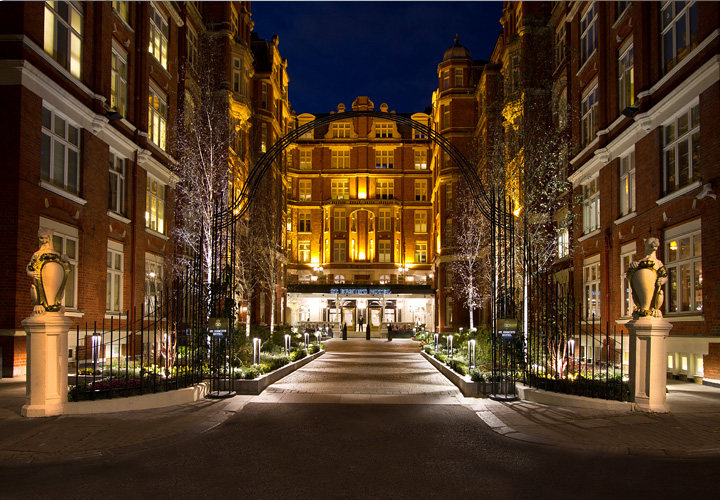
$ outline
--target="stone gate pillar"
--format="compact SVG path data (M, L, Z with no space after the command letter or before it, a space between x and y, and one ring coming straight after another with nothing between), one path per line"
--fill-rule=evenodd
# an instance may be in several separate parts
M631 394L640 410L655 412L669 412L666 397L667 369L667 338L673 325L660 317L642 317L628 322L627 326L630 333L630 374Z
M68 388L68 332L73 320L65 316L63 312L47 312L40 314L34 314L21 322L27 333L27 363L26 386L26 401L21 410L22 417L43 417L63 414L63 405L67 402Z

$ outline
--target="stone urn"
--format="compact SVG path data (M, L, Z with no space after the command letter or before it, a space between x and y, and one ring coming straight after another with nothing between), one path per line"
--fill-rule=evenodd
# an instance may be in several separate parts
M46 311L52 312L60 310L67 278L66 266L57 254L44 254L40 259L40 273L41 297L44 297L43 305Z
M646 266L645 268L639 268L634 272L630 283L636 308L642 310L649 310L651 306L652 301L655 290L655 284L657 277L655 270Z
M656 257L656 251L659 246L658 238L648 238L645 242L645 256L637 262L631 263L626 273L626 277L631 287L634 305L633 318L636 319L649 316L662 318L661 308L664 298L662 289L667 280L667 272L661 261Z

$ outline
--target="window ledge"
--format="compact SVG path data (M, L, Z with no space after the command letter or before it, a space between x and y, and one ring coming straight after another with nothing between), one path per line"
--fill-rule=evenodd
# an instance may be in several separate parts
M84 313L83 311L75 310L65 310L64 314L69 317L80 318L84 317Z
M107 210L107 215L114 219L125 224L130 224L131 220L111 210Z
M621 217L614 221L615 225L619 225L623 223L636 217L638 212L634 211L633 211Z
M703 314L692 314L672 313L668 313L663 317L667 320L673 322L702 322L706 320Z
M107 310L104 316L104 319L111 319L122 320L127 318L127 315L125 314L114 312L107 312Z
M597 229L593 231L582 236L578 238L577 242L582 242L592 238L600 234L601 233L601 229Z
M701 181L696 181L669 194L657 200L656 199L656 204L660 206L684 195L700 187L701 185Z
M63 197L80 205L83 206L88 202L86 200L52 184L41 179L39 186L58 195Z
M166 241L170 238L166 235L146 227L145 230L148 234L152 235Z
M628 322L632 320L632 318L630 317L622 317L620 318L615 320L615 323L619 325L623 325L628 323Z

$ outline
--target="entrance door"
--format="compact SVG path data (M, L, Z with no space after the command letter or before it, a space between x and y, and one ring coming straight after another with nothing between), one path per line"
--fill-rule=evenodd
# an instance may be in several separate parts
M355 309L347 308L343 308L343 321L347 326L349 331L355 331Z
M381 309L377 308L371 308L370 311L370 317L371 331L379 331L381 324Z

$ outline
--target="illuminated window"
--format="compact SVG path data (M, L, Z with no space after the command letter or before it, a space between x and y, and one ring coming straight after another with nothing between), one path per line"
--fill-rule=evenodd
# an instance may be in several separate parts
M447 296L445 306L445 326L451 326L453 322L453 300L451 296Z
M595 138L598 131L598 120L597 116L598 104L598 87L597 82L585 93L581 103L581 146L586 146Z
M463 87L464 83L463 73L464 73L463 69L459 68L454 69L455 83L455 87Z
M350 123L333 123L331 126L331 134L332 138L350 138Z
M148 134L151 141L163 150L166 149L167 128L168 112L167 99L165 95L151 84L149 88L149 103Z
M302 241L298 243L298 261L301 262L306 263L310 262L310 241Z
M44 106L42 110L41 179L74 194L79 194L80 164L80 127L74 125L62 116Z
M634 151L620 158L620 215L626 215L635 211L635 174Z
M442 168L450 168L451 166L451 159L448 153L446 152L441 152L442 160Z
M414 210L414 221L415 233L427 233L427 211L423 210Z
M78 3L61 1L50 1L45 3L44 20L44 49L51 57L78 79L81 78L83 27L83 13Z
M125 204L125 173L126 161L125 159L110 152L109 157L109 198L108 209L118 214L124 214Z
M427 180L415 180L414 184L415 192L415 201L427 201Z
M631 44L621 52L618 61L619 112L635 103L634 86L634 66L633 45Z
M336 231L342 231L342 232L346 231L346 214L345 209L335 208L333 215L333 230Z
M583 227L585 235L600 228L600 202L598 184L598 178L596 177L583 185Z
M591 320L594 317L599 318L601 314L600 303L600 270L599 261L598 261L583 266L584 287L585 319Z
M123 116L126 116L127 98L127 55L124 51L113 44L111 56L111 87L110 106Z
M299 165L300 169L305 170L312 169L312 150L299 150Z
M664 179L664 192L668 193L688 185L698 178L700 162L699 154L700 150L699 131L700 123L699 106L696 104L685 110L663 126Z
M415 252L414 259L415 263L427 263L427 242L415 242Z
M147 183L146 198L145 221L146 227L152 230L160 233L164 233L165 185L153 177L148 174Z
M383 263L387 263L391 262L392 253L391 242L390 240L380 240L378 243L378 262Z
M375 123L375 138L391 138L393 134L393 125L390 123Z
M300 211L298 214L298 222L297 226L298 232L303 233L307 233L311 232L311 217L310 212L304 211Z
M107 256L107 270L106 293L106 310L109 312L121 312L122 308L123 276L123 245L113 241L108 241Z
M380 169L384 169L393 168L394 155L394 151L390 150L376 150L375 154L376 168Z
M331 199L349 199L349 184L348 180L344 179L335 179L331 181Z
M442 107L442 128L446 128L450 126L450 111L449 106L445 105L443 106Z
M393 199L394 195L394 184L393 180L380 180L380 179L376 181L376 198L381 199Z
M169 30L168 21L166 17L158 11L154 4L150 5L150 30L149 51L160 64L163 68L167 69L168 44Z
M335 240L333 243L333 262L345 262L346 258L346 240Z
M378 219L378 232L387 232L391 231L391 209L380 209Z
M452 182L448 182L445 186L445 205L446 211L451 211L453 208L453 186Z
M145 293L144 302L145 306L144 313L146 314L154 312L162 302L163 290L163 256L147 253L145 255Z
M427 151L415 150L414 153L414 168L417 169L423 170L427 169Z
M441 89L445 90L450 88L450 74L449 70L447 70L442 72L443 88Z
M626 276L626 273L629 268L631 263L635 261L635 250L636 246L634 242L633 243L625 246L621 250L620 260L621 266L621 273L620 277L621 285L621 316L626 317L631 315L633 310L633 300L629 281Z
M564 228L558 233L557 238L557 252L558 260L568 256L570 248L569 243L569 232L568 228Z
M112 6L113 10L121 19L127 23L129 23L129 1L112 1Z
M666 313L695 312L702 312L703 308L702 289L703 280L702 275L701 230L693 228L699 227L699 221L684 226L689 229L676 228L672 231L667 231L665 238L665 250L666 260L665 265L668 275L668 279L665 288ZM672 237L673 233L678 235Z
M597 2L593 1L591 5L581 17L580 28L581 32L580 45L581 45L580 62L582 64L589 59L592 54L596 51L597 45L597 27L598 11Z
M310 201L312 196L311 197L312 181L309 179L302 179L298 181L299 201Z
M331 168L350 168L350 150L331 150Z
M188 24L186 33L187 51L187 61L188 65L192 67L196 67L198 60L199 45L198 44L198 38L197 34L193 28Z
M682 60L698 45L698 5L696 1L682 2L666 1L661 8L661 17L663 69L666 73Z
M267 151L268 143L268 127L267 123L263 122L261 125L260 149L260 152L264 153Z

